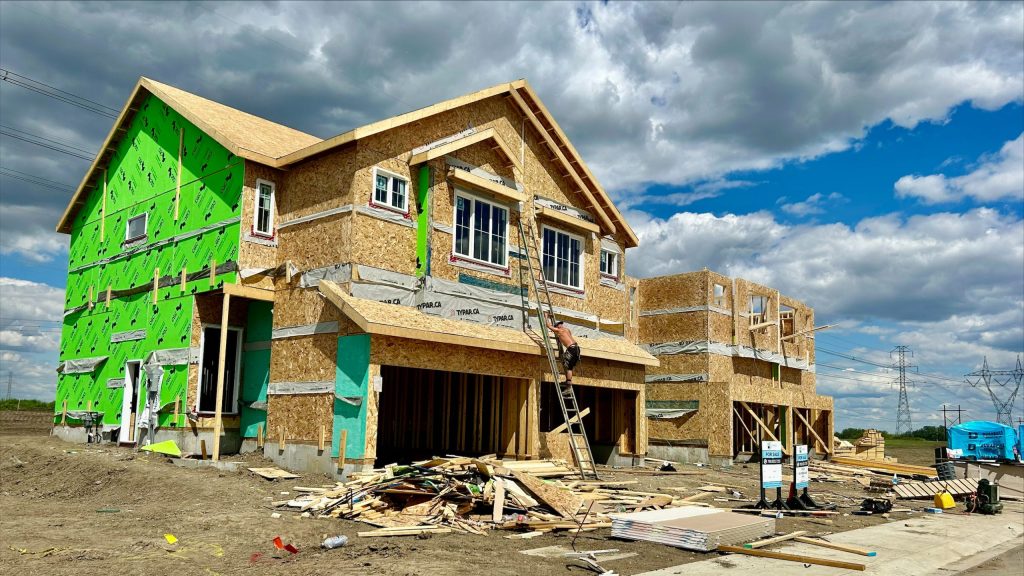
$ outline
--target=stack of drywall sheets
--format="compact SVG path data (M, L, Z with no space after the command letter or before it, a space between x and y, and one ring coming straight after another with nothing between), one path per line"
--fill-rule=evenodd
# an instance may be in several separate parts
M775 519L756 515L748 515L710 508L683 507L632 513L612 514L612 536L630 540L644 540L696 551L711 551L722 545L740 544L773 535L775 531Z

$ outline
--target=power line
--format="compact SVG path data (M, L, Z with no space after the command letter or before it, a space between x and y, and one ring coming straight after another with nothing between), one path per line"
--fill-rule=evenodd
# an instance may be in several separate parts
M27 132L11 128L4 126L0 126L0 134L68 155L89 161L93 160L95 156L88 151L59 141L47 138ZM24 135L13 133L18 132Z
M19 86L46 96L112 119L117 119L119 110L60 89L6 69L0 68L0 79L13 85Z
M30 174L15 170L0 165L0 175L24 181L42 187L58 191L74 191L74 187Z

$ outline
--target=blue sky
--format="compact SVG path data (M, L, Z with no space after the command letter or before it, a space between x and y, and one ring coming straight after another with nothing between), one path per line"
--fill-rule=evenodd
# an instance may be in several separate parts
M387 20L373 3L91 3L7 2L0 4L0 67L116 109L142 74L321 137L514 78L527 78L642 238L625 260L630 275L649 276L709 268L775 287L815 308L817 324L837 325L818 334L819 390L836 397L837 425L894 428L896 405L889 351L896 345L910 346L922 374L911 395L914 425L941 423L941 403L962 404L971 418L993 418L986 394L961 383L987 356L993 368L1011 368L1024 350L1024 8L1021 2L785 3L389 3ZM0 379L14 372L16 396L52 398L67 239L52 230L88 162L3 135L0 145L0 271ZM0 81L0 124L86 150L96 150L109 129L111 119ZM58 183L42 188L9 175L26 174Z

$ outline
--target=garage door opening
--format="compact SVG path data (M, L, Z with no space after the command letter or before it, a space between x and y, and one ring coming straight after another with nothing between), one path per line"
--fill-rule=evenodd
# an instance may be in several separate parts
M574 389L581 412L590 411L583 419L583 424L589 438L596 463L616 465L621 464L620 457L631 457L635 451L637 392L633 391L577 385ZM546 451L554 458L563 459L573 465L567 434L549 434L564 427L565 420L558 402L558 387L552 383L542 383L541 388L540 418L539 422L541 435L544 439Z
M387 366L381 366L383 387L379 396L377 442L377 464L404 463L449 454L468 456L495 454L501 457L520 458L528 456L530 451L529 431L529 381L504 377Z

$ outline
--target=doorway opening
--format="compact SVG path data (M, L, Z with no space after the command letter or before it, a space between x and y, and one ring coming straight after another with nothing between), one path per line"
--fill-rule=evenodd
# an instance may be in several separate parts
M139 384L141 369L141 361L135 360L126 362L121 415L121 425L118 438L118 443L136 443L136 425L138 404Z
M217 390L217 377L221 332L220 326L204 325L201 342L199 385L196 410L200 415L212 415L216 412ZM222 414L237 414L237 400L239 383L241 352L241 328L228 327L227 344L225 358L224 381L222 400Z

